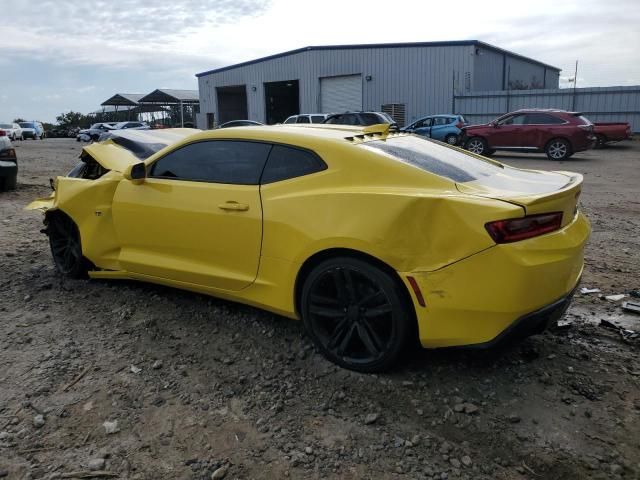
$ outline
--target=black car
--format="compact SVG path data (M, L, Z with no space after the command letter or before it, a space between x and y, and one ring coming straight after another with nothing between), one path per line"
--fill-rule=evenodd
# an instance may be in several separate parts
M322 123L327 124L351 125L360 126L365 126L379 124L390 124L390 129L398 130L398 126L391 116L382 112L346 112L344 113L332 114Z
M16 152L4 130L3 134L0 138L0 192L8 190L12 190L16 188L18 167L17 166L17 159Z

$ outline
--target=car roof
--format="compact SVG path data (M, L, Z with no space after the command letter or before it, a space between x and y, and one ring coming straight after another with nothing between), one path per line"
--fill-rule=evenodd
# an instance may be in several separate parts
M550 109L552 108L546 109L537 109L533 108L531 109L521 109L508 113L553 113L574 114L578 114L578 112L574 112L560 109Z
M271 126L236 127L232 129L222 129L208 130L195 134L190 138L194 140L217 139L239 139L265 141L277 143L289 143L293 145L309 145L319 140L334 142L342 144L352 141L355 136L369 134L373 131L385 136L388 132L388 124L380 124L376 132L376 125L366 126L329 125L325 124L279 124Z

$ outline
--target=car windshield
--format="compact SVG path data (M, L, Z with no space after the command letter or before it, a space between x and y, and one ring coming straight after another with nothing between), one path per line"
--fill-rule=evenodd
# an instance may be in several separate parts
M34 124L29 122L21 122L20 125L21 127L26 128L35 128Z
M459 183L472 181L480 178L493 176L502 171L504 167L499 163L481 159L472 155L418 136L406 136L394 137L384 140L379 140L363 143L362 147L387 156L433 174L438 175Z
M13 125L11 124L2 123L1 125L0 123L0 128L7 129L12 129L13 127Z

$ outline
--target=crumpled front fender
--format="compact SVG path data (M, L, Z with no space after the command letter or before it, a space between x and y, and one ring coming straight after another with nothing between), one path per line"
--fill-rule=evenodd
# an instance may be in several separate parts
M43 213L52 210L57 209L55 198L55 193L52 193L49 197L43 198L39 198L33 201L26 206L24 210L41 210Z

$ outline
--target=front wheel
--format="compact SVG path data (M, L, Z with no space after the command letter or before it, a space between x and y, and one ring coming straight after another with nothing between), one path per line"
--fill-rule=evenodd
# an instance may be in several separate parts
M445 142L450 145L456 145L458 142L458 135L454 134L448 134L445 138Z
M79 231L75 223L70 217L63 213L58 212L50 215L47 219L47 232L54 262L59 272L64 275L70 278L87 278L87 262L83 256Z
M557 161L564 160L570 157L572 153L571 148L569 142L563 139L552 139L547 145L545 149L545 153L550 160L555 160Z
M471 137L466 143L465 148L469 151L475 154L482 155L486 155L488 151L488 147L486 142L483 138L479 137Z
M304 282L301 299L301 313L306 330L316 346L327 359L345 368L362 372L376 372L388 369L396 362L409 343L413 331L411 327L414 323L413 311L406 300L400 283L388 273L365 261L348 257L338 257L323 262L314 268Z

